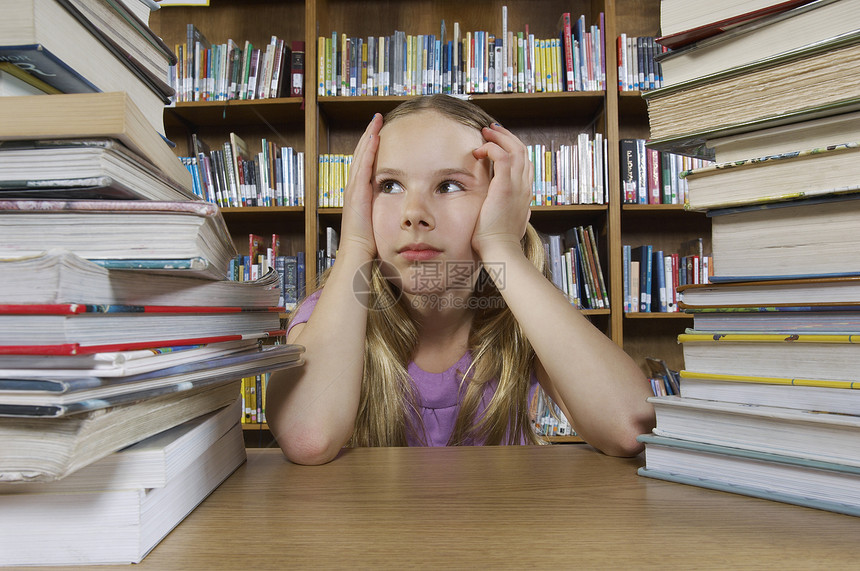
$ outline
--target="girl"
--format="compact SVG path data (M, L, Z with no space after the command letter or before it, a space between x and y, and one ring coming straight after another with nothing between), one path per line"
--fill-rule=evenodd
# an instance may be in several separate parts
M409 99L383 118L375 114L356 147L345 192L340 244L336 261L320 289L305 300L291 320L287 341L306 346L306 366L275 373L268 387L267 418L281 448L293 463L316 464L331 461L343 446L450 445L539 443L529 423L528 405L538 383L559 406L580 436L599 450L612 455L636 455L641 448L635 437L653 428L654 412L646 401L650 387L635 362L591 324L544 275L544 249L529 222L533 170L523 143L475 105L446 95Z

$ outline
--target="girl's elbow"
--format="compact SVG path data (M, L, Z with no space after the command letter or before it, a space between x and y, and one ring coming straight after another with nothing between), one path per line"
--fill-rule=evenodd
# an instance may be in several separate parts
M341 443L336 442L317 431L309 430L295 430L288 433L282 433L274 432L274 436L286 458L292 463L304 465L320 465L332 461L337 455L342 447Z

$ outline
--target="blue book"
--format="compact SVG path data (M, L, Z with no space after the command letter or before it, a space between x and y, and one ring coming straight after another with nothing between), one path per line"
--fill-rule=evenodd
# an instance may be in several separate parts
M667 296L668 292L666 286L664 259L664 253L661 249L653 252L652 257L652 307L654 311L664 313L668 312Z

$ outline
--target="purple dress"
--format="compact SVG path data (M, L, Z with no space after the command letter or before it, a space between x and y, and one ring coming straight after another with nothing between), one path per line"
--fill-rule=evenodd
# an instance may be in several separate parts
M422 370L413 360L408 363L407 370L412 379L418 395L418 403L425 429L427 446L445 446L451 436L460 407L465 388L461 392L460 381L462 373L467 370L472 361L472 354L468 351L452 367L441 373L432 373ZM290 329L297 324L307 322L319 297L321 290L310 295L299 307L290 324ZM497 381L487 382L478 411L479 415L484 411L496 389ZM529 392L530 403L539 383L532 371ZM411 437L407 440L410 446L417 446L422 444Z

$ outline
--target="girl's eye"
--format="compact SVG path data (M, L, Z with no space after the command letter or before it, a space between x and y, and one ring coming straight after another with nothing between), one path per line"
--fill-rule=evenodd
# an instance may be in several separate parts
M440 185L438 191L443 194L457 192L465 190L459 183L451 181L446 181Z
M389 180L387 181L383 181L379 184L380 192L390 194L399 193L403 192L403 188L398 182Z

